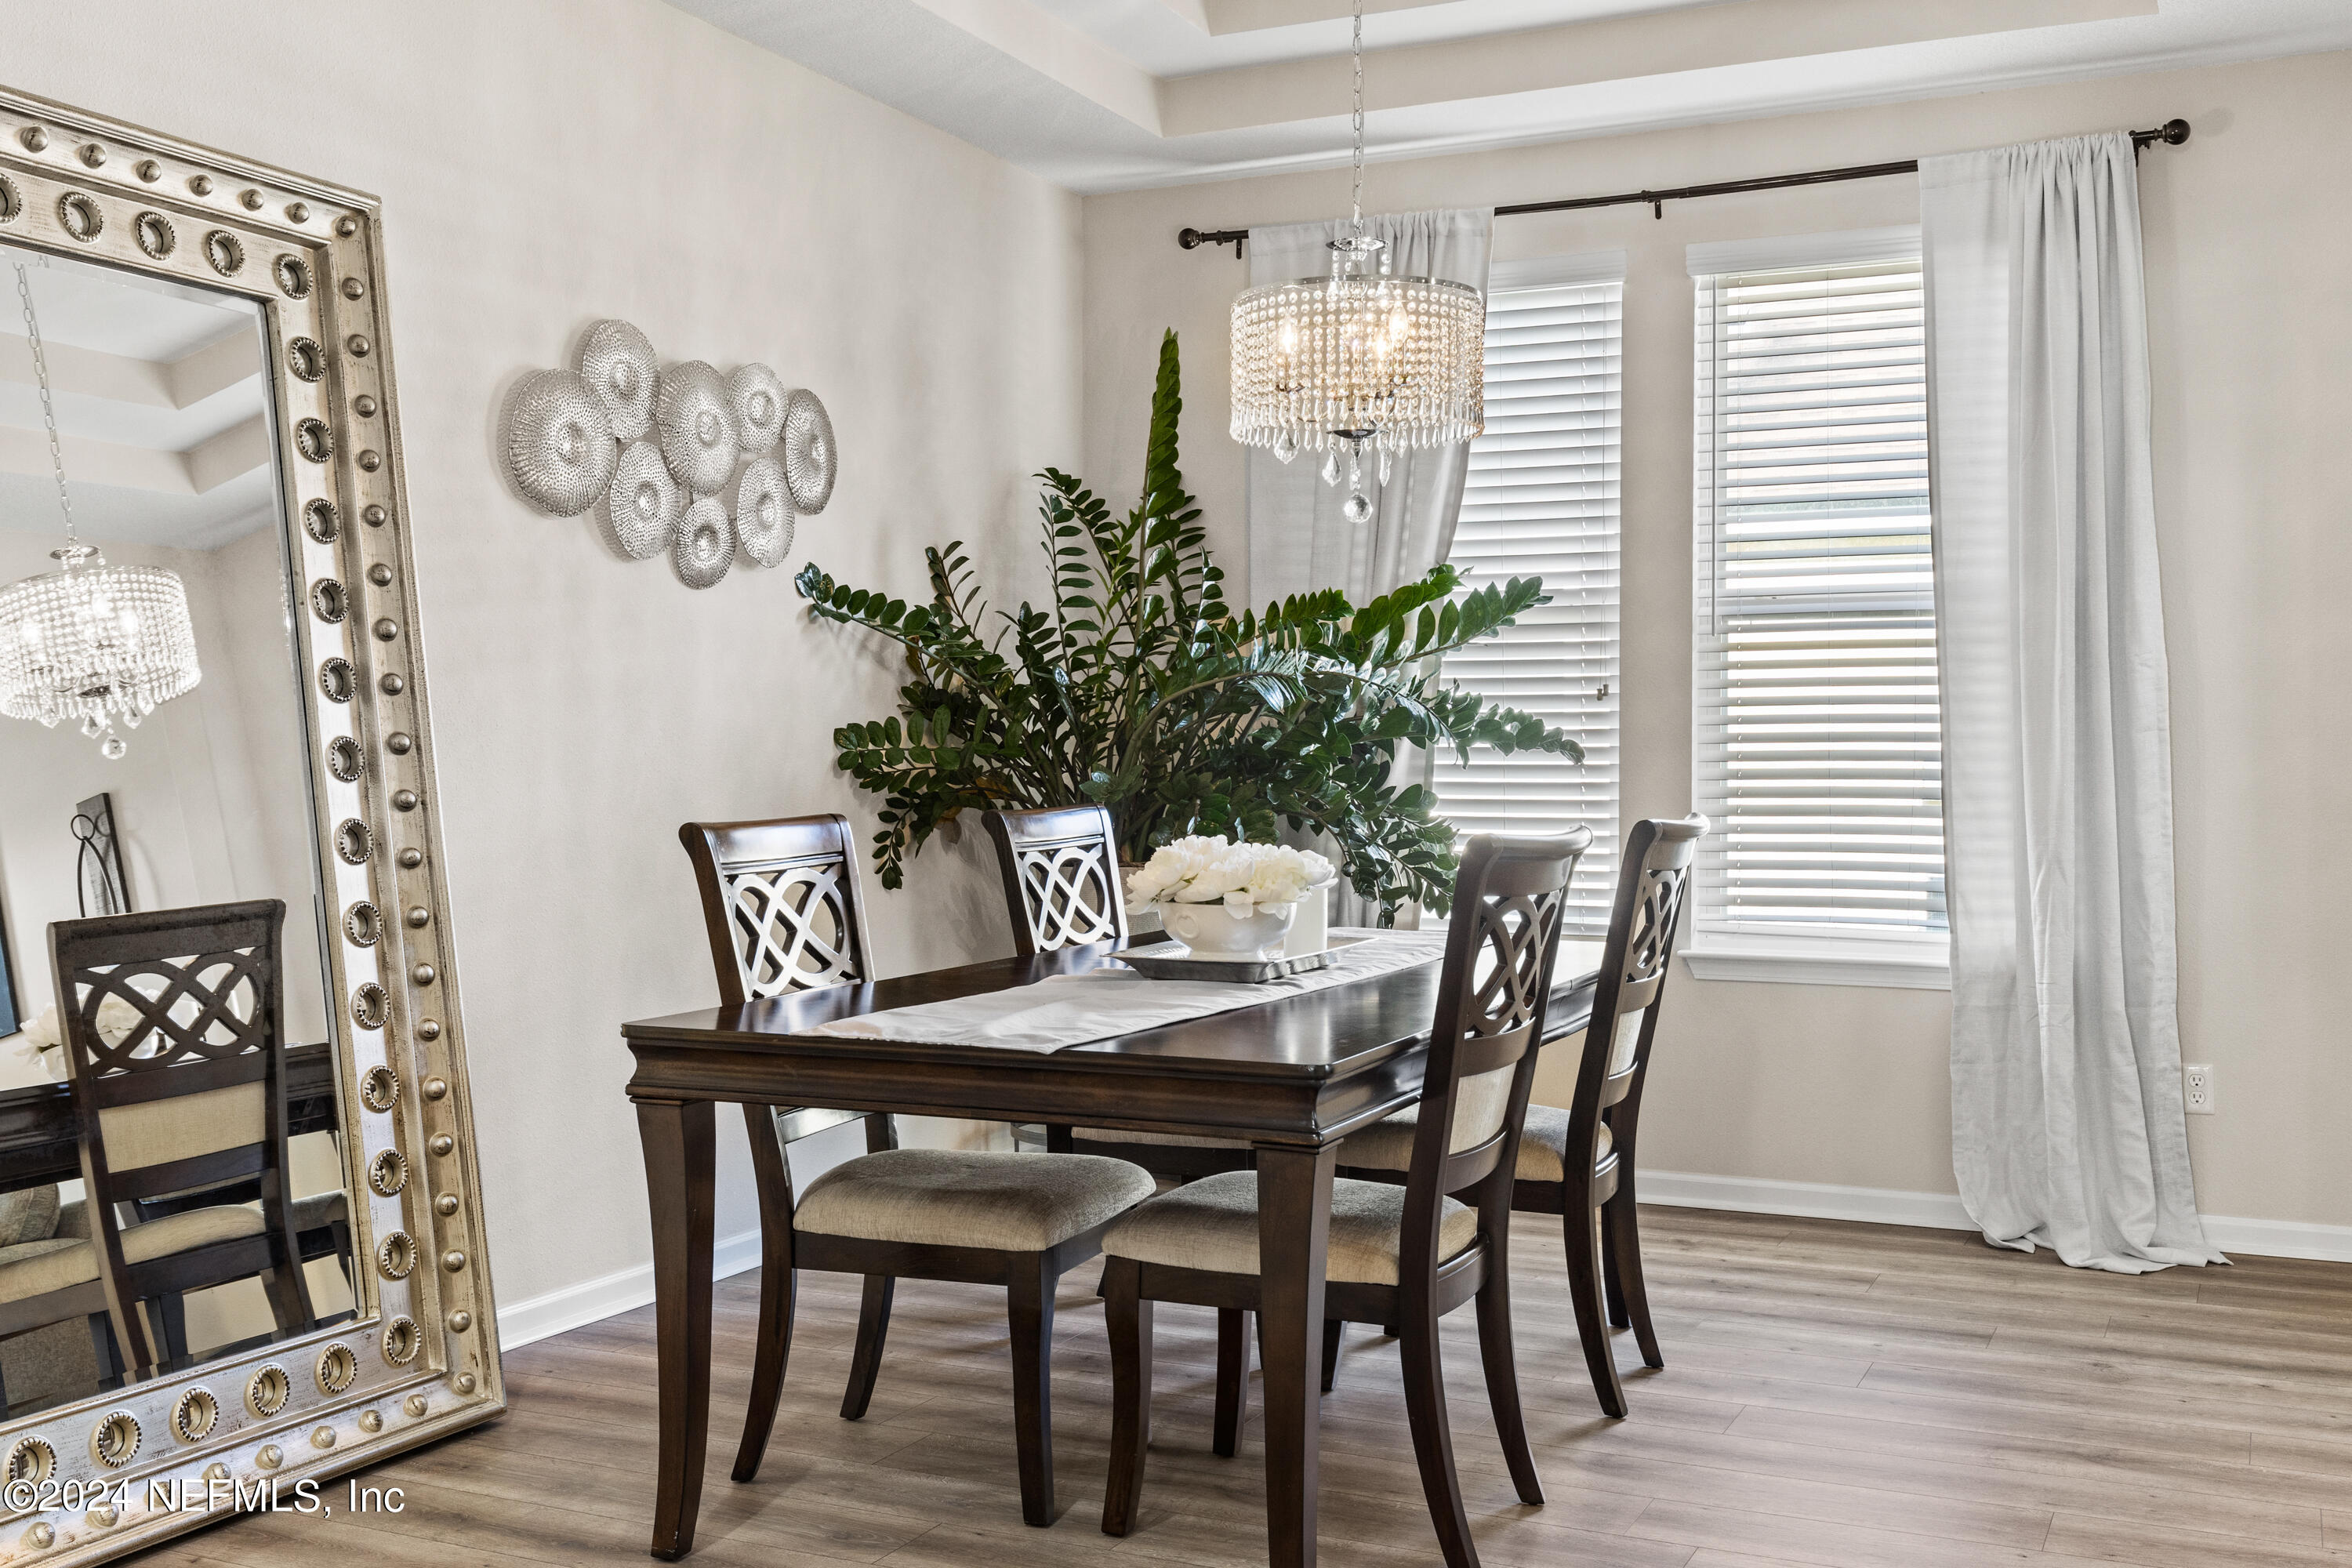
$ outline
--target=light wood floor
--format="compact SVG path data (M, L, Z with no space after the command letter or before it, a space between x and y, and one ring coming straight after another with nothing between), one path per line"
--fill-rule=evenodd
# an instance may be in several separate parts
M2073 1271L1952 1233L1647 1208L1651 1285L1668 1369L1649 1373L1620 1334L1633 1416L1620 1424L1598 1417L1565 1302L1559 1233L1520 1215L1514 1244L1522 1378L1549 1505L1518 1506L1494 1444L1467 1310L1448 1321L1454 1437L1484 1560L1496 1568L1755 1568L1776 1563L1880 1568L2126 1563L2154 1568L2352 1563L2352 1267L2263 1259L2134 1278ZM755 1275L719 1287L710 1468L695 1563L718 1565L1223 1565L1263 1563L1261 1471L1255 1440L1231 1462L1209 1454L1213 1318L1204 1310L1160 1308L1154 1440L1141 1530L1118 1543L1097 1529L1108 1432L1108 1360L1090 1267L1065 1279L1054 1378L1062 1520L1046 1531L1019 1522L1001 1294L959 1286L902 1282L888 1357L870 1416L852 1425L835 1415L856 1314L853 1281L808 1275L783 1411L761 1478L745 1487L727 1479L752 1350ZM367 1479L408 1489L405 1513L361 1519L247 1518L156 1551L146 1563L567 1564L645 1563L655 1421L650 1307L509 1354L513 1411L496 1426L379 1467ZM1392 1345L1364 1327L1352 1331L1323 1424L1322 1561L1335 1568L1427 1568L1437 1557L1410 1456Z

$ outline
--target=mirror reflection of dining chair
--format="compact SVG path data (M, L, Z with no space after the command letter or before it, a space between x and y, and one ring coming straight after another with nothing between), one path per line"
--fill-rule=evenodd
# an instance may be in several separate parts
M1642 1093L1698 842L1710 826L1702 815L1680 820L1643 820L1628 835L1590 1023L1578 1042L1559 1041L1553 1049L1577 1049L1579 1066L1569 1106L1531 1105L1519 1147L1513 1205L1517 1210L1560 1216L1564 1222L1570 1292L1596 1395L1606 1415L1623 1418L1629 1409L1609 1338L1609 1327L1631 1328L1647 1367L1664 1366L1649 1310L1640 1250L1634 1161ZM1411 1159L1418 1109L1402 1112L1345 1142L1338 1162L1353 1175L1397 1181Z
M279 956L285 904L273 900L55 922L50 936L69 1088L76 1113L91 1238L83 1247L42 1258L62 1292L97 1290L127 1367L150 1368L163 1361L142 1308L201 1290L255 1277L261 1281L279 1332L305 1331L315 1321L301 1268L289 1184ZM126 1223L138 1203L250 1183L257 1192L254 1204L213 1202L141 1223ZM99 1029L99 1010L112 998L139 1015L129 1030Z
M1056 1288L1062 1274L1096 1256L1101 1228L1154 1189L1147 1172L1116 1159L897 1147L887 1113L867 1117L869 1152L827 1170L795 1198L778 1108L745 1104L761 1216L761 1312L746 1426L731 1476L740 1483L756 1477L781 1397L792 1336L796 1275L803 1268L864 1275L865 1292L842 1416L861 1419L870 1404L887 1335L895 1277L996 1285L1006 1289L1013 1382L1017 1462L1023 1519L1036 1527L1055 1519L1050 1410L1050 1367ZM875 977L856 866L859 850L845 818L836 814L760 822L684 825L679 833L696 868L723 1005Z
M1485 1381L1505 1460L1522 1503L1544 1502L1522 1414L1513 1347L1507 1256L1513 1172L1545 1022L1569 880L1592 835L1583 827L1553 837L1472 837L1459 871L1426 1064L1422 1106L1433 1113L1414 1129L1404 1184L1336 1178L1331 1189L1325 1295L1327 1328L1341 1321L1397 1323L1411 1437L1431 1517L1448 1568L1477 1565L1450 1436L1438 1324L1445 1314L1475 1301ZM1103 1291L1112 1352L1113 1447L1101 1528L1118 1537L1137 1523L1149 1434L1153 1301L1255 1310L1261 1297L1259 1190L1255 1173L1229 1173L1180 1186L1137 1207L1105 1232Z

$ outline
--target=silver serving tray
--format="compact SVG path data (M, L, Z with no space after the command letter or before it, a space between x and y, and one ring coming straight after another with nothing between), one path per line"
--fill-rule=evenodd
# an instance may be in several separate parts
M1171 941L1124 950L1116 956L1147 976L1161 979L1228 983L1260 984L1330 966L1340 950L1370 939L1346 936L1318 952L1273 959L1253 960L1194 956L1182 942Z

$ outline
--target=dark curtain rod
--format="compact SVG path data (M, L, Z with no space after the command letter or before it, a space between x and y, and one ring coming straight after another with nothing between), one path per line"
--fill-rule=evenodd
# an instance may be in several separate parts
M1496 206L1495 216L1503 216L1640 204L1653 205L1654 217L1663 218L1663 202L1794 187L1917 173L1918 161L1909 160L1685 186L1677 188ZM1187 227L1177 236L1179 246L1189 250L1203 245L1233 245L1239 259L1248 229L1202 230ZM2189 141L2192 128L2186 120L2175 118L2158 129L2131 132L2136 152L2158 142L2178 146Z

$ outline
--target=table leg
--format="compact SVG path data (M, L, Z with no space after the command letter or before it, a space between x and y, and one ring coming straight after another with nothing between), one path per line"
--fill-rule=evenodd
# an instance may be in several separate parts
M1258 1150L1261 1275L1260 1322L1263 1342L1269 1563L1274 1568L1311 1568L1317 1560L1317 1499L1318 1472L1320 1367L1330 1205L1337 1144L1313 1151L1262 1146Z
M705 1459L709 1395L714 1198L714 1108L710 1101L639 1100L636 1106L651 1212L658 1341L659 1448L652 1555L673 1561L686 1556L693 1546Z

